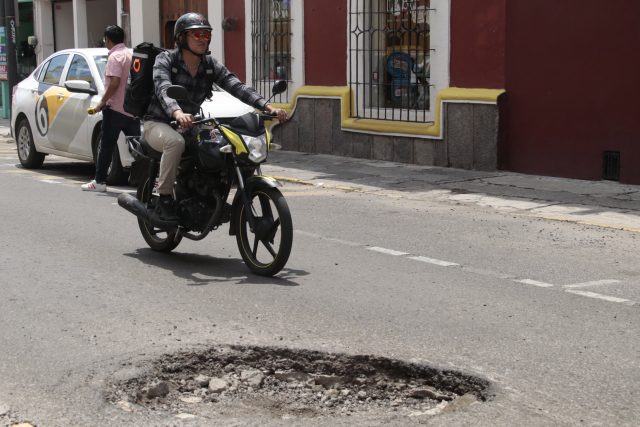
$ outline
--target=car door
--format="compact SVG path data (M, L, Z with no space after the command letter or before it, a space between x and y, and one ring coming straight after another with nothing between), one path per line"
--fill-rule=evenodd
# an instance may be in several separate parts
M91 136L96 119L87 114L87 108L99 102L98 89L96 78L89 63L90 59L79 53L75 53L63 78L63 83L70 80L80 80L88 82L97 93L91 94L67 91L57 117L56 139L59 149L76 155L92 158Z
M57 119L59 115L61 107L67 98L68 92L61 84L61 79L70 56L67 52L51 58L47 67L41 75L41 80L39 83L35 109L36 117L36 128L39 134L48 140L48 145L58 150L59 143Z
M35 125L34 137L37 138L42 145L49 147L53 146L50 136L51 125L57 113L60 97L64 96L61 90L60 83L61 76L69 56L68 54L61 54L52 57L45 63L37 77L37 87L34 91L35 109L34 107Z

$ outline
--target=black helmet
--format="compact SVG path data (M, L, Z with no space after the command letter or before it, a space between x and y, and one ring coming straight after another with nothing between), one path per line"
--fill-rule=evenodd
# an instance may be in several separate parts
M175 23L174 30L174 38L177 40L181 34L188 30L197 29L204 29L212 32L212 28L208 21L202 14L193 12L189 12L179 17Z

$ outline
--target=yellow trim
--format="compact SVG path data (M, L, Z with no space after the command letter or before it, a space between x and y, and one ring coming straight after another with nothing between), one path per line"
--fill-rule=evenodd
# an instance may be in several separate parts
M234 146L236 154L249 153L241 137L240 136L224 126L220 126L220 129L224 135L231 143Z
M296 107L298 98L320 98L324 97L341 99L341 129L386 134L403 134L421 136L441 137L442 109L442 103L447 102L476 103L487 103L496 104L498 99L505 91L501 89L482 89L448 88L441 91L437 94L435 118L434 123L410 123L406 122L351 118L350 105L355 104L355 96L348 86L304 86L295 91L291 104L274 104L277 108L282 108L292 114ZM353 102L349 103L350 95Z

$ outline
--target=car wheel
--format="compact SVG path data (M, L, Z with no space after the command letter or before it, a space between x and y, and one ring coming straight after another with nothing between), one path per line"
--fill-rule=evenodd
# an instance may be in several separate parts
M116 144L113 151L112 160L107 171L107 178L106 183L109 185L126 185L128 182L128 170L123 167L120 158L118 147ZM92 146L93 150L94 163L97 165L97 157L101 142L102 132L99 128L95 136Z
M18 155L20 161L23 167L31 169L36 169L41 167L44 161L45 155L36 151L33 139L33 135L27 119L23 118L18 124L16 134L16 140Z

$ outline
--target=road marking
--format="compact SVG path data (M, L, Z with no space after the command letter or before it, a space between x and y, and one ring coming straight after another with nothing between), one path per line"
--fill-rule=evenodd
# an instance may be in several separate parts
M41 179L38 181L50 184L62 184L61 182L54 179L50 179L44 178L46 179Z
M587 297L597 299L618 303L622 303L628 305L635 305L635 302L630 300L625 299L611 296L604 295L597 293L588 291L574 290L566 290L565 292L578 295Z
M555 285L544 282L529 279L526 279L522 280L514 280L514 282L531 285L546 288L555 287L553 286Z
M390 249L379 247L374 247L376 246L372 247L368 247L365 249L369 250L394 256L401 256L408 255L408 253L404 252L397 251Z
M470 267L462 267L463 270L472 273L477 274L483 276L501 279L506 280L510 280L515 281L517 277L509 274L500 273L489 270Z
M435 259L422 256L413 256L408 258L410 258L410 259L435 265L444 267L455 266L461 265L456 263Z
M602 280L594 281L572 284L563 286L563 288L568 288L566 289L596 286L604 285L621 283L621 281L620 280L610 279L604 279Z
M300 230L294 230L295 233L319 239L354 247L361 247L366 246L360 243L348 241L340 239L327 237L314 233L304 231Z

